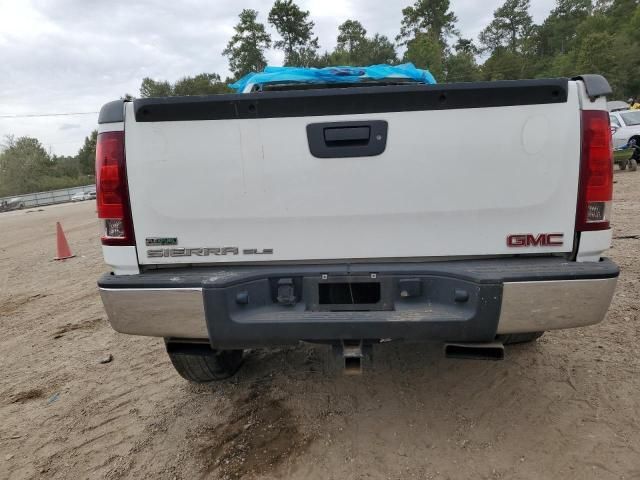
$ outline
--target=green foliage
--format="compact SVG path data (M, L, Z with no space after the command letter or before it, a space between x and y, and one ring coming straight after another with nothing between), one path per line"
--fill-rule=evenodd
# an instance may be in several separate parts
M563 54L570 50L574 44L577 37L577 26L588 17L592 10L591 0L557 0L556 6L540 27L537 34L538 47L537 52L540 55L545 55L549 56L559 54Z
M594 32L588 34L581 40L579 48L577 49L576 66L579 71L605 71L614 72L616 65L616 51L613 35L603 32Z
M450 5L449 0L418 0L412 5L402 10L403 16L400 33L396 39L407 47L403 58L404 62L412 62L418 67L430 70L438 81L469 81L478 80L480 73L475 57L479 52L471 40L458 38L454 48L456 53L452 53L447 43L447 39L454 35L458 35L455 25L457 21L455 14L449 10Z
M318 38L313 35L314 22L308 20L310 13L302 10L291 0L276 0L268 15L268 21L277 31L281 38L274 43L275 48L283 50L285 55L284 66L301 66L305 67L313 65L317 61Z
M444 63L446 72L445 75L445 81L450 83L455 82L468 82L480 80L480 70L473 56L465 53L459 53L447 56Z
M597 73L605 76L614 90L614 97L625 99L630 96L640 95L640 76L635 73L640 71L640 6L637 0L613 0L597 1L593 7L589 0L557 0L556 6L538 30L536 37L535 60L536 68L532 76L572 76L582 73Z
M250 9L243 9L239 16L240 20L234 28L235 33L230 40L222 54L228 57L229 61L229 67L236 79L240 78L250 72L261 71L266 65L266 60L264 56L264 51L271 46L271 36L266 32L264 24L257 22L258 11Z
M498 47L493 52L489 58L484 63L481 68L482 78L486 80L506 80L524 78L523 72L527 64L524 56L518 52L514 52L505 47Z
M29 137L16 138L12 136L6 137L0 155L0 197L10 196L89 184L94 181L95 143L97 131L85 139L85 143L76 156L50 156L37 139Z
M413 6L408 6L402 10L403 18L401 22L400 34L395 39L403 45L406 45L420 34L429 34L431 39L436 39L442 46L446 46L446 38L457 33L455 26L457 18L453 12L449 10L450 3L449 0L416 0Z
M445 58L444 62L445 72L445 78L446 82L465 82L476 81L481 78L481 73L478 65L475 59L477 53L477 49L471 41L462 38L457 41L455 48L455 54L448 54Z
M470 55L475 56L479 53L479 49L476 46L471 39L467 39L460 37L454 46L455 51L458 53L462 53Z
M337 49L339 49L351 53L361 49L366 41L366 30L358 20L347 20L338 26Z
M365 48L361 56L361 65L376 64L394 64L398 62L394 44L385 36L376 33L373 37L366 39Z
M51 166L49 155L37 139L28 137L15 138L11 136L6 138L2 154L0 156L0 196L4 196L31 191L37 188L37 179L47 174Z
M156 81L150 78L143 78L140 89L140 96L144 98L151 97L176 96L204 95L215 94L230 93L232 90L227 87L227 83L222 81L219 75L214 73L202 73L192 77L184 77L173 84L167 81Z
M167 81L156 81L150 78L145 77L142 81L139 93L141 97L145 98L150 97L157 97L172 96L172 88L171 84Z
M219 75L214 73L202 73L192 77L184 77L176 82L173 86L173 95L179 96L202 95L230 93L232 90L227 87L227 83L222 81Z
M337 47L332 53L325 53L318 61L318 66L370 65L379 64L392 64L397 62L397 57L394 44L384 35L376 34L372 37L366 37L366 30L359 21L352 20L347 20L338 27Z
M47 191L86 185L94 183L96 178L89 176L68 176L46 175L38 178L35 187L26 191L20 192L20 194L38 192L45 192Z
M412 62L416 67L427 69L438 79L442 80L444 76L444 65L445 53L439 40L434 33L418 33L414 38L407 43L407 49L404 56L404 62Z
M638 12L639 4L638 0L611 0L609 1L602 2L601 7L603 9L603 13L613 19L614 22L621 21L625 21Z
M75 158L79 174L88 175L95 175L95 160L97 136L97 130L93 130L91 134L86 137L83 145L78 152Z
M80 176L81 174L78 158L77 156L58 156L54 155L50 158L53 164L52 170L55 177L62 177L75 178Z
M490 23L480 34L480 41L485 50L493 52L502 47L506 48L512 53L519 52L524 41L532 32L533 23L532 18L528 13L529 5L529 0L506 0L506 2L494 12L494 18Z
M466 82L480 80L480 70L475 58L479 51L470 39L459 38L453 48L455 53L447 48L443 48L435 39L423 38L419 36L410 43L404 60L416 62L424 68L429 68L439 82Z
M637 8L633 14L631 15L627 24L624 28L626 36L627 34L630 41L636 42L640 42L640 8Z

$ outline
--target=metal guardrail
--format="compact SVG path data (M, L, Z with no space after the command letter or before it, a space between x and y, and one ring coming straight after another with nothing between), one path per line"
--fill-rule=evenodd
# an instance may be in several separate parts
M70 202L73 195L86 191L95 191L96 187L95 184L50 191L33 193L0 198L0 205L4 205L5 200L12 210L23 204L23 208L30 208L34 207L61 203Z

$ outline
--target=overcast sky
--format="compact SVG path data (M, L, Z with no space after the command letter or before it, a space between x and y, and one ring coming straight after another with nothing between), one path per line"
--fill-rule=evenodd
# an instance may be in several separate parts
M86 135L96 126L97 114L33 118L6 118L10 115L52 113L95 112L106 102L128 93L137 95L142 77L174 81L182 76L214 71L224 77L228 74L227 60L221 53L232 34L238 13L245 7L259 10L259 20L265 23L272 1L244 0L229 1L211 0L108 0L0 0L0 139L8 134L36 136L54 154L75 155ZM322 50L334 48L338 25L348 18L360 20L371 35L377 32L393 39L398 32L402 9L414 0L297 0L298 5L311 12ZM451 7L459 19L458 27L464 37L476 39L479 32L491 19L494 11L504 0L451 0ZM555 0L532 0L531 14L536 22L541 22L553 6ZM277 52L267 52L269 64L281 64L282 56Z

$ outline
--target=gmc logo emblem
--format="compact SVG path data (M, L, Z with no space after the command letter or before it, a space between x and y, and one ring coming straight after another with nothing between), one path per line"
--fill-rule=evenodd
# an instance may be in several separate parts
M507 236L507 247L536 247L559 246L563 245L563 233L541 233L537 235L531 234L515 234Z

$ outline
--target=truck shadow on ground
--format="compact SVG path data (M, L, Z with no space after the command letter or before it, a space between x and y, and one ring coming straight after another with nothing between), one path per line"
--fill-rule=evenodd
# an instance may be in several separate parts
M213 387L232 401L232 410L226 422L204 429L199 450L208 473L223 478L240 478L264 475L277 469L286 472L285 477L313 475L309 462L297 462L301 455L318 456L311 463L320 462L333 451L338 457L357 457L361 437L374 449L389 446L400 451L399 455L414 455L417 449L427 449L444 442L453 448L486 449L501 439L501 431L524 422L531 428L532 420L552 415L555 402L576 392L572 381L565 378L548 378L547 387L540 388L539 375L548 375L543 344L509 346L503 362L445 359L440 345L391 343L375 346L372 364L366 366L362 376L345 376L334 368L332 354L328 346L304 344L288 348L248 351L244 366L235 377Z

